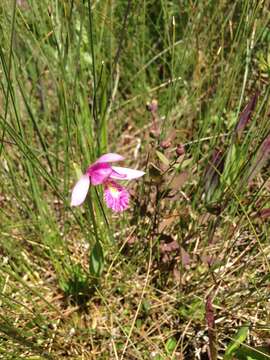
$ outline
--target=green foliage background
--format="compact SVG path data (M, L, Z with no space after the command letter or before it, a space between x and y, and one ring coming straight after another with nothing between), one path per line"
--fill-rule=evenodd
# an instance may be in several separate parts
M200 331L207 333L204 304L206 296L211 294L216 308L218 351L223 354L235 331L243 323L249 322L251 334L251 346L263 345L269 331L266 318L268 304L269 264L269 226L267 219L258 220L258 212L269 207L269 169L265 165L250 190L243 181L256 161L256 152L269 133L270 15L267 1L105 0L96 1L68 0L2 0L0 6L0 152L1 158L0 187L0 356L4 359L61 359L170 359L191 358L207 344ZM138 184L129 213L115 217L103 206L102 189L92 189L86 205L78 209L70 208L70 192L80 173L105 151L125 154L127 166L138 166L148 173ZM185 196L172 203L162 196L143 213L143 204L151 203L151 192L158 191L150 170L152 163L159 168L162 162L155 152L171 133L177 133L177 143L186 143L186 161L173 172L189 171L190 177L182 190ZM159 247L162 237L155 227L176 213L175 224L165 230L189 255L192 260L187 267L177 262L182 279L179 284L173 277L171 267L163 266ZM222 148L225 165L218 187L207 197L203 175L215 148ZM256 90L260 93L255 112L240 143L234 143L234 130L241 111ZM146 101L158 100L161 133L158 139L150 139L151 116L145 109ZM219 259L213 267L201 260L209 254ZM171 165L175 160L173 150L165 154ZM226 210L216 215L212 214L217 205ZM134 239L134 246L126 250L127 240ZM134 150L139 143L139 156L134 159Z

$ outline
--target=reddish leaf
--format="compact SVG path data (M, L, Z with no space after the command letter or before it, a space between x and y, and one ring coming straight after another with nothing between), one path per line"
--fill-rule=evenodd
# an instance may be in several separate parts
M263 208L265 209L261 209L257 214L257 216L264 220L265 219L269 218L270 216L270 208Z
M184 267L187 268L191 261L189 254L187 253L183 247L180 248L181 256L181 261Z
M159 223L159 227L158 229L161 234L167 227L168 227L175 222L176 218L180 217L177 215L173 215L171 216L166 218L162 220L160 224Z
M259 148L257 152L256 156L252 165L249 171L248 179L249 183L257 174L262 168L263 167L270 156L270 135L268 135L263 142Z
M172 190L177 190L181 189L184 184L186 183L189 178L189 172L185 171L182 172L174 177L169 186Z
M217 340L215 326L215 319L214 310L212 304L211 298L209 295L206 300L205 313L206 320L208 329L209 343L210 356L210 360L217 360Z
M240 140L241 136L251 117L251 115L256 106L259 93L257 91L252 97L246 106L243 110L240 115L239 120L235 129L235 133L238 140Z
M220 149L215 149L212 155L212 157L206 170L204 177L204 185L206 196L207 201L211 200L212 195L217 187L219 183L220 174L222 173L224 165L224 158L223 153Z
M168 243L166 243L162 242L160 245L160 249L161 253L169 253L175 251L179 249L179 243L178 245L177 241L174 240Z

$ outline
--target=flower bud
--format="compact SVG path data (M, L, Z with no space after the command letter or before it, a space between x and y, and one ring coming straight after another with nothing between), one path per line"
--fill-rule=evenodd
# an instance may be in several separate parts
M185 152L185 146L183 144L179 144L178 146L177 144L176 153L179 157L180 156L184 154Z

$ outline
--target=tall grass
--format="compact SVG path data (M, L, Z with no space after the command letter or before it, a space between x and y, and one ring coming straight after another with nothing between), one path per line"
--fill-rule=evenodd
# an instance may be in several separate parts
M5 359L24 358L176 359L184 356L191 358L205 350L206 323L204 319L206 298L211 295L217 322L214 354L223 354L235 331L243 322L250 325L252 347L263 345L268 329L264 316L268 305L267 288L269 265L269 229L266 216L269 206L269 176L266 156L261 167L256 167L262 144L270 133L269 118L269 10L265 1L172 1L166 0L114 1L2 0L0 7L0 61L1 65L0 124L1 181L0 192L0 248L2 256L0 266L0 356ZM92 188L84 207L70 208L70 192L77 179L96 158L106 152L116 152L126 156L127 162L146 170L147 176L132 189L132 205L127 213L115 216L104 206L101 188ZM240 139L236 140L235 130L242 110L257 90L258 102ZM154 99L158 101L158 133L151 137L152 119L145 106ZM213 163L213 153L219 149L223 168ZM178 144L185 144L185 153L178 158L175 151ZM161 143L170 142L167 150Z

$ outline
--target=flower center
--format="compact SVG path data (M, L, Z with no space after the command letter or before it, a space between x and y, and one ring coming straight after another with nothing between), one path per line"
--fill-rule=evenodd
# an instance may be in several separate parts
M109 190L112 197L114 198L118 198L119 194L119 190L114 186L112 184L108 184L110 185L107 185L108 189Z

